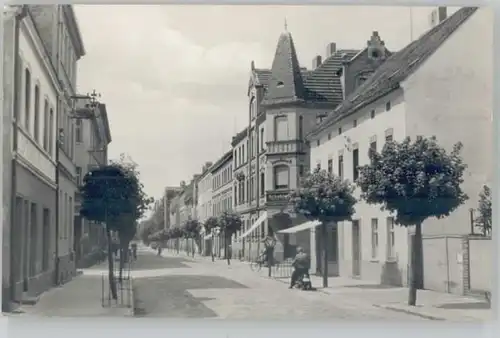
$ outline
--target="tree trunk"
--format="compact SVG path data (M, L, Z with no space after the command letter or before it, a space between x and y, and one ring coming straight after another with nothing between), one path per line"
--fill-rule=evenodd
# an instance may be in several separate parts
M323 242L323 246L322 250L323 260L323 288L327 288L328 286L328 241L327 230L327 226L326 222L322 222L321 226L321 230Z
M125 251L122 245L120 248L120 252L119 269L119 279L118 279L120 283L122 283L123 271L125 257Z
M415 224L415 233L412 237L411 251L410 282L408 305L412 306L416 306L417 293L417 289L418 289L423 287L422 282L423 263L422 254L422 222Z
M109 276L108 274L109 280L109 284L112 298L115 300L117 299L117 292L116 287L113 270L113 248L111 234L111 233L108 227L106 230L108 239L108 262Z
M226 233L225 236L225 253L227 261L227 264L230 265L230 258L231 258L229 250L230 236L229 237Z

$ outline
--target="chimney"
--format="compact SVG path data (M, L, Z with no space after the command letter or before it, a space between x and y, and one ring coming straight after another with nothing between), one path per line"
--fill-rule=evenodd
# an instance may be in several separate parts
M327 45L327 50L326 57L330 57L332 55L336 52L336 43L332 42Z
M322 63L322 57L319 55L318 55L313 58L312 67L313 70L319 67Z
M439 23L443 21L447 18L447 7L438 7L438 21Z

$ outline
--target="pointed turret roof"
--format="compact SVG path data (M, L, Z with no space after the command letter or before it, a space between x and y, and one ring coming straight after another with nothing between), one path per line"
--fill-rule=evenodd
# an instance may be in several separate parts
M297 102L305 100L305 92L301 69L298 60L292 36L289 32L285 32L280 35L271 69L271 76L269 80L267 93L263 101L263 105L271 105L276 104Z

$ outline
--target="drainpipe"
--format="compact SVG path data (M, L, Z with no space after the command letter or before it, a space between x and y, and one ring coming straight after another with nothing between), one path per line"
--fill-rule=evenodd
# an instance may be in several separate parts
M22 5L19 13L15 15L14 28L14 75L13 88L14 92L13 99L13 104L14 118L12 122L13 136L12 161L11 170L11 227L19 222L16 208L17 186L17 170L16 170L18 142L18 126L19 110L20 106L19 102L20 96L20 83L19 79L22 73L19 68L19 42L21 22L27 14L27 5ZM13 275L11 272L11 287L13 290L14 284L18 281L13 280ZM21 259L21 274L24 274L24 267ZM24 246L21 244L21 258L24 253ZM14 231L11 231L11 246L13 237Z

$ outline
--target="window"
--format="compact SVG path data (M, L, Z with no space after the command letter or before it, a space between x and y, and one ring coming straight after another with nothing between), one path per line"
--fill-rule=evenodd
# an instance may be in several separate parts
M245 163L246 162L245 157L245 145L243 144L241 148L241 151L242 159L241 163Z
M338 129L338 135L341 135L342 133L342 129L340 126Z
M31 278L37 274L36 268L36 264L38 253L38 247L37 243L38 235L37 231L38 229L38 215L37 204L31 202L30 219L30 235L29 233L30 239L30 243L29 248L30 252L29 259L29 272Z
M82 141L82 120L80 119L76 119L76 123L75 138L75 142L77 143L81 143Z
M49 147L49 153L52 155L54 155L53 151L54 147L54 113L52 108L50 108L49 115L49 136L48 141L49 139L49 144L48 149Z
M318 139L316 143L318 147L319 145L320 147L320 139Z
M373 119L375 116L375 110L371 110L370 114L370 118Z
M260 131L260 138L261 150L264 150L264 129L263 127Z
M321 170L321 160L317 160L316 163L316 168L320 170Z
M236 148L233 155L234 161L234 166L237 167L237 150Z
M275 189L288 189L289 185L289 170L288 166L284 165L279 165L274 167L274 183Z
M304 167L303 165L299 165L299 175L301 178L304 174Z
M359 172L358 168L359 164L359 149L354 149L352 153L353 155L353 180L357 180Z
M333 159L329 159L328 162L328 173L331 174L333 173Z
M386 111L390 111L391 109L391 103L389 100L386 104Z
M25 119L24 124L25 122L25 127L29 132L30 128L30 113L31 105L30 107L31 101L31 74L29 70L25 68L25 103Z
M372 217L371 222L371 251L372 259L376 259L378 255L378 219Z
M357 120L355 120L357 119L353 120L353 128L357 127Z
M289 139L288 128L288 121L287 116L278 116L276 117L275 118L275 141L280 141L287 140Z
M343 179L343 163L344 165L343 155L339 155L338 160L338 176Z
M43 134L43 148L45 151L49 151L49 142L50 134L49 136L50 125L49 108L49 104L47 99L45 99L44 104L44 113Z
M395 235L394 218L392 217L387 217L387 260L391 260L395 258Z
M42 243L42 271L47 271L49 268L50 251L51 243L50 245L51 240L50 225L50 210L45 208L43 210L42 222L43 222L42 228L43 226Z
M371 142L370 145L370 150L376 152L377 150L377 143L375 140Z
M299 116L299 139L302 140L303 138L303 116Z
M328 140L331 140L331 133L328 133Z
M260 196L263 197L265 196L265 174L262 172L260 175Z
M76 180L77 186L80 186L82 182L82 168L80 167L76 167Z
M282 81L278 81L276 86L278 87L276 88L280 88L284 87L284 82Z
M40 94L40 90L38 85L36 85L34 89L34 138L37 143L40 143Z
M385 132L385 141L388 142L392 142L393 140L393 130L391 129L387 129Z

